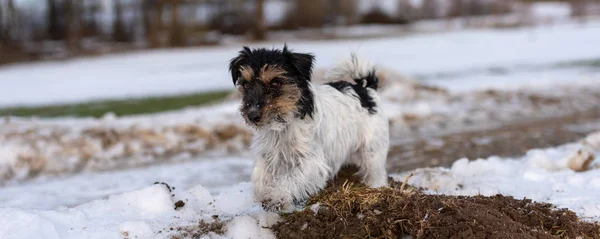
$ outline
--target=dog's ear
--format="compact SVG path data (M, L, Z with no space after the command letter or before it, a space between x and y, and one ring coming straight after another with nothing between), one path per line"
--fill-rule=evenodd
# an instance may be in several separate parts
M309 81L311 80L312 71L313 67L314 57L312 54L299 53L295 53L289 50L285 44L282 53L287 57L288 61L292 68L298 72L300 76Z
M240 75L239 71L241 66L243 65L246 60L252 53L251 49L246 46L244 46L242 50L239 52L238 56L230 60L229 70L231 74L232 80L235 86L237 82Z

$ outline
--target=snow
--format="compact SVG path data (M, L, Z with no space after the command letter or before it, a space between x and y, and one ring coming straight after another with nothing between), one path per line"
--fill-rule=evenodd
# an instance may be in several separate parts
M258 239L262 238L267 239L275 238L274 234L269 230L262 227L256 219L250 216L242 216L234 218L229 224L227 229L229 229L226 234L227 237L232 238L254 238Z
M264 212L259 205L251 200L251 189L249 183L243 183L217 194L213 199L206 189L199 185L187 191L169 191L166 186L159 184L147 187L134 191L111 196L107 199L94 201L72 208L60 208L53 210L27 210L12 208L0 208L0 238L7 239L60 238L170 238L183 232L179 228L188 227L201 220L209 223L213 222L212 215L219 215L220 220L226 222L226 233L224 238L275 238L270 230L263 228L276 222L278 218L277 214ZM178 200L185 201L185 206L175 209L173 204Z
M571 13L571 9L568 2L545 2L541 3L537 3L532 5L532 14L541 18L565 18L569 17Z
M225 235L206 234L208 238L273 238L272 232L267 228L279 219L277 214L264 212L252 198L252 187L249 181L253 161L242 136L218 142L214 150L208 150L206 139L190 142L186 135L190 127L200 132L240 126L239 134L247 133L237 112L239 102L232 100L209 106L148 115L119 117L109 114L100 119L63 117L50 119L26 118L5 118L0 129L0 238L170 238L184 233L179 228L198 231L199 221L225 223ZM596 68L565 64L583 60L597 60L599 56L600 22L591 22L585 25L568 24L524 29L498 30L475 30L361 40L309 41L289 42L291 49L316 53L318 69L329 68L353 49L371 59L383 70L402 74L442 88L439 93L420 89L415 82L398 77L389 82L381 92L384 109L393 124L394 140L465 129L461 122L490 126L515 119L514 114L532 118L566 113L593 106L600 90L597 83L600 76ZM46 104L97 99L164 95L232 88L226 63L239 49L239 45L222 47L161 50L51 62L0 67L0 106ZM571 209L586 220L600 220L600 168L598 160L588 163L600 155L600 132L583 141L552 148L532 150L522 157L509 158L461 159L448 168L425 168L414 170L409 184L427 189L428 193L459 195L492 195L498 193L550 203ZM91 132L115 132L124 136L111 147L103 148L101 140L85 134ZM549 106L526 101L528 95L562 100ZM554 16L561 15L556 5L538 11ZM568 126L574 130L598 128L597 123ZM171 192L163 185L153 185L155 182L165 182L176 188ZM182 146L182 152L173 156L164 153ZM411 172L391 175L401 182ZM279 41L252 46L282 46ZM174 204L180 200L186 204L176 210ZM439 122L446 123L447 129L438 128ZM420 131L413 134L410 127L417 127ZM416 117L414 121L405 120L405 116ZM78 149L78 142L87 146ZM492 96L486 89L494 89ZM196 154L189 150L203 151ZM84 157L77 153L91 154Z
M469 71L451 73L446 75L442 73L435 76L426 77L422 79L423 82L445 88L453 92L471 92L477 90L494 89L515 90L521 88L533 89L546 87L550 84L576 85L583 84L595 85L600 77L600 71L583 67L578 67L562 68L554 66L546 66L540 69L525 67L518 67L511 69L481 69Z
M280 220L277 214L264 212L259 204L252 199L252 185L247 182L241 182L211 193L209 189L198 184L185 190L179 186L171 191L164 185L160 184L148 186L128 192L112 195L105 199L91 201L72 208L62 207L51 209L27 209L15 207L0 207L0 238L10 239L55 238L170 238L184 233L181 228L199 231L197 223L202 220L208 223L216 222L213 215L218 215L218 221L224 223L224 235L210 234L210 238L274 238L273 233L267 228ZM409 179L409 184L426 189L426 193L457 195L493 195L498 193L543 202L547 202L574 210L583 220L600 220L600 204L597 199L600 195L600 165L593 165L585 171L576 172L568 168L568 163L576 152L589 149L595 157L600 156L600 132L588 136L585 140L553 148L531 150L525 156L517 158L504 158L494 157L474 160L460 159L449 168L425 168L393 175L396 180L401 181L411 172L415 175ZM186 202L184 207L175 209L174 203L179 200Z
M535 201L552 203L560 208L567 208L577 213L578 216L590 221L596 221L600 220L600 167L597 160L600 155L600 132L589 136L587 141L569 144L553 148L530 150L524 157L514 158L502 158L494 156L484 159L469 160L465 158L457 160L450 168L429 168L419 169L394 176L395 180L402 181L411 173L415 175L408 180L410 185L425 188L427 193L454 195L482 195L489 196L497 194L509 195L518 198L527 198ZM595 165L591 165L586 171L577 172L569 168L570 162L578 158L574 157L582 150L588 150L595 159Z
M0 68L0 81L4 85L0 90L0 106L45 104L75 102L98 99L167 95L223 89L233 89L227 69L228 62L240 48L239 43L230 46L159 50L68 60L61 62L49 62L11 65ZM289 45L294 50L313 53L317 56L316 68L329 68L352 51L357 51L373 60L377 65L391 69L409 76L426 76L444 72L453 72L468 69L484 69L492 67L510 68L525 65L543 65L585 59L597 59L600 51L596 44L600 39L599 22L591 22L584 25L571 23L527 29L493 30L480 29L456 32L445 32L397 37L326 41L289 41ZM267 42L250 46L281 47L283 42Z
M167 182L178 189L189 190L195 194L202 195L220 190L249 180L252 164L251 157L223 157L219 158L203 158L192 161L156 165L128 170L119 170L96 172L89 172L68 176L50 176L38 178L18 184L11 184L0 187L0 207L15 207L23 209L53 209L61 207L73 207L97 199L107 198L111 195L123 193L140 189L157 182ZM197 185L204 185L199 189L193 189ZM208 192L201 191L208 187Z
M387 14L389 16L397 16L398 12L398 8L399 4L396 0L381 0L377 1L358 1L358 12L362 14L367 14L375 9L380 10ZM419 6L417 5L412 5L415 6Z
M240 156L199 156L188 161L166 160L161 165L146 158L116 158L130 164L137 164L138 168L109 167L101 171L76 171L56 176L38 171L42 176L23 181L10 181L0 188L0 238L166 238L183 233L179 228L198 230L198 221L214 222L213 215L218 215L221 222L225 223L225 238L268 238L274 235L266 228L279 220L277 214L267 213L252 198L252 187L249 181L253 157L241 146ZM600 167L592 166L588 171L574 172L571 161L581 166L587 155L599 156L600 132L581 142L554 148L533 150L521 158L503 158L493 157L471 161L464 159L458 161L450 168L433 168L416 170L410 184L428 189L430 193L444 193L456 195L493 194L498 193L548 202L571 209L587 220L600 219L600 212L593 209L599 206L596 199L600 194ZM531 105L516 96L538 94L548 97L557 97L565 101L569 108L582 107L588 104L597 87L587 81L563 86L540 82L540 87L506 92L496 91L495 95L508 98L507 102L495 102L493 97L488 99L483 91L441 94L415 90L410 87L411 83L391 80L388 90L381 92L386 111L391 116L398 117L405 113L413 113L426 118L420 119L423 131L437 132L441 129L427 127L434 125L427 117L434 116L450 124L452 129L459 129L458 125L452 125L453 120L461 121L463 116L491 110L499 114L496 119L518 109L536 116L543 115L547 106L537 104ZM196 124L211 129L228 122L239 125L240 118L235 111L238 103L231 101L212 106L150 115L123 117L108 116L101 119L80 119L72 118L42 119L15 118L1 128L7 144L0 147L1 155L14 155L26 145L15 140L13 133L17 132L59 137L59 140L40 141L35 144L52 149L52 142L65 142L78 138L85 129L103 128L126 132L151 129L159 135L164 133L171 141L178 138L173 129L181 125ZM65 162L50 157L49 168L77 168L73 158L67 158ZM20 165L17 156L11 156L12 161L2 161L10 167ZM171 192L163 185L152 185L156 181L169 183L175 189ZM174 203L180 200L186 203L183 208L175 209ZM489 124L493 119L481 116L480 120ZM394 176L402 181L407 173ZM563 113L569 109L550 108ZM210 234L210 238L220 238L215 234ZM29 135L23 139L36 140ZM165 145L174 144L167 139Z

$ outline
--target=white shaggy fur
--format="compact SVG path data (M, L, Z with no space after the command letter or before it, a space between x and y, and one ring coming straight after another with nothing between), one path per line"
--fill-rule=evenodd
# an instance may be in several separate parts
M387 175L385 166L389 145L388 121L380 106L380 100L375 90L368 88L368 92L377 105L375 114L370 114L361 104L355 92L350 87L343 93L328 85L311 85L310 88L313 93L315 110L312 116L304 119L291 117L286 123L285 127L266 127L255 132L252 148L257 156L252 174L255 196L268 210L291 210L294 202L303 200L324 188L328 180L332 179L344 165L356 165L359 169L358 174L366 185L373 187L387 186ZM338 77L346 76L357 78L366 76L372 68L362 66L354 55L350 61L333 70Z
M364 58L359 57L356 53L352 53L350 59L343 62L336 67L330 71L325 74L326 81L337 81L342 80L351 82L355 79L360 79L364 77L370 71L374 70L375 68L372 63ZM361 86L365 87L367 83L363 81Z

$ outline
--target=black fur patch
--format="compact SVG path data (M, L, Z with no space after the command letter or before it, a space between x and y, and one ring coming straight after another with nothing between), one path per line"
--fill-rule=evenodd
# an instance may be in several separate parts
M375 70L371 70L367 75L367 76L360 79L355 79L355 82L360 85L364 83L366 88L371 88L375 90L377 90L378 86L378 78L376 77Z
M314 57L310 54L292 52L285 45L283 50L262 48L252 49L245 47L239 52L239 55L231 60L229 68L234 85L240 76L238 69L244 65L252 67L255 72L259 72L261 67L265 65L272 65L281 67L287 71L286 76L293 80L293 83L297 85L302 90L302 96L298 103L298 116L303 119L307 116L312 117L314 110L314 97L309 88L309 83L311 79ZM261 100L262 98L259 93L251 96Z
M355 91L360 102L362 107L366 109L372 115L376 113L376 109L377 105L375 101L368 93L367 89L357 84L352 84L346 81L337 81L335 82L330 82L325 84L334 88L343 93L346 89L350 88ZM375 87L377 87L376 84L375 82Z

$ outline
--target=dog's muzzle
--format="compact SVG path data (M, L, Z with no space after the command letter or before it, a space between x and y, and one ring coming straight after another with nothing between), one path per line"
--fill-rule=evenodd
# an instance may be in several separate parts
M248 109L247 113L247 117L250 122L254 123L258 123L261 119L261 113L260 109L257 108L259 107L252 107Z

